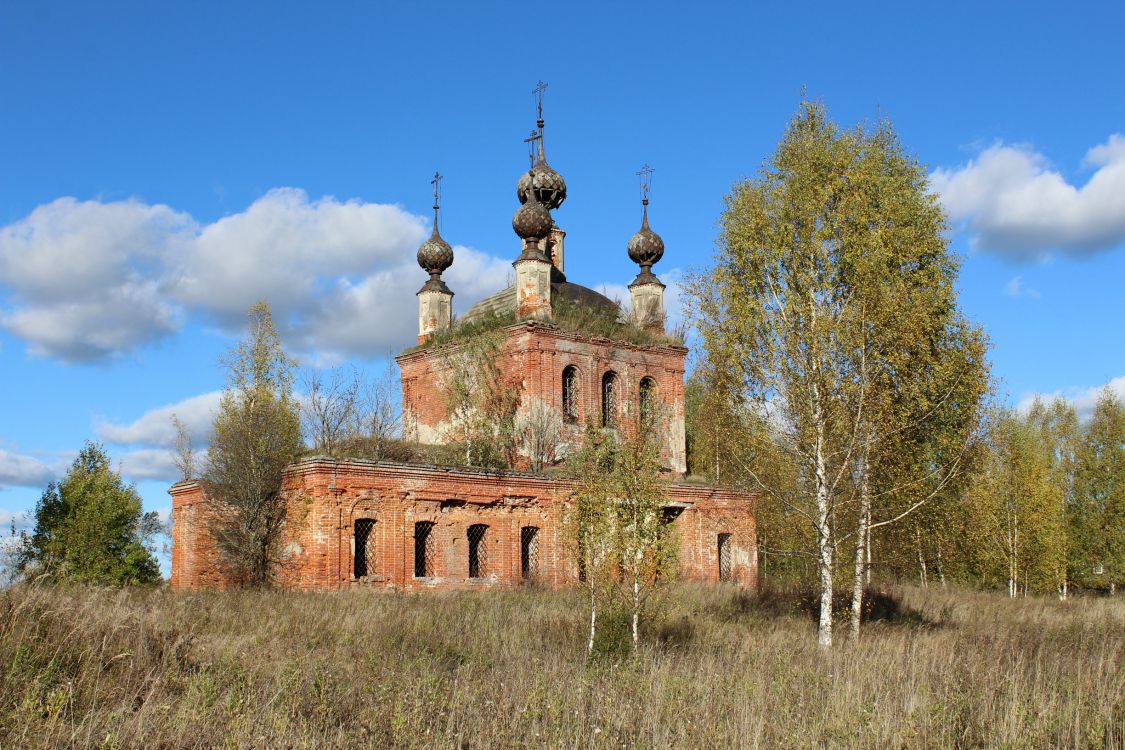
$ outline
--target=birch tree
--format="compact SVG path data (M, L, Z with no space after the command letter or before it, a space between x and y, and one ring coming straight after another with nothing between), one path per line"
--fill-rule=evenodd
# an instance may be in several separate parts
M1071 567L1079 581L1086 587L1107 589L1113 594L1125 579L1125 403L1107 387L1099 395L1093 412L1080 438L1076 456L1075 503L1071 510L1068 523L1072 540Z
M954 284L958 267L943 238L944 220L920 164L904 155L891 128L883 122L874 130L839 131L817 103L805 103L791 122L776 151L756 178L739 183L727 199L715 268L690 283L694 320L702 336L706 358L719 371L737 373L738 394L775 426L775 446L789 455L796 474L791 495L752 468L747 471L754 485L812 528L820 598L818 642L824 648L832 644L832 608L837 545L850 539L854 545L853 632L857 629L870 531L896 523L914 513L958 476L957 440L938 440L936 435L956 435L962 444L981 400L972 387L954 408L939 410L968 369L974 386L983 381L983 337L957 311ZM889 460L902 445L927 445L931 451L906 463ZM937 413L966 415L958 430L946 429Z

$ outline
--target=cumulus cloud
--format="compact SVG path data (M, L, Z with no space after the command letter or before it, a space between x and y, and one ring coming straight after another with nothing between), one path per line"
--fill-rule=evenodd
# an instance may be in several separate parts
M1125 244L1125 136L1113 133L1105 143L1089 149L1082 165L1095 171L1083 185L1072 185L1060 172L1052 168L1046 157L1027 146L998 144L986 149L966 164L956 168L935 170L930 179L952 220L968 228L971 246L1017 261L1045 260L1053 251L1080 258Z
M151 409L129 424L116 424L100 419L95 426L95 432L102 440L119 445L141 445L155 447L173 447L177 435L172 422L173 414L182 422L193 444L199 446L206 443L221 396L221 391L214 391Z
M175 462L174 454L170 450L160 449L141 449L122 454L117 462L120 473L125 477L131 480L162 480L171 482L180 478L180 474Z
M22 487L40 487L55 479L58 473L58 467L31 456L17 454L0 448L0 488L17 486Z
M195 228L191 217L163 205L149 205L133 200L110 203L80 201L67 197L36 208L29 216L0 229L0 281L8 291L7 305L0 312L0 323L29 343L30 351L73 361L94 361L156 340L178 329L177 307L167 298L164 271L169 260L182 250Z
M1069 401L1075 409L1080 419L1084 420L1091 416L1098 399L1103 389L1107 387L1120 398L1125 399L1125 376L1110 379L1105 385L1092 387L1077 387L1046 393L1026 393L1022 395L1016 408L1022 412L1026 412L1037 398L1047 401L1061 398Z
M1015 276L1004 285L1004 295L1015 298L1024 297L1037 299L1041 296L1038 290L1025 286L1022 276Z
M426 234L426 220L395 206L324 197L313 201L301 189L273 189L242 211L204 226L183 212L135 200L107 202L61 198L0 229L0 324L27 342L30 352L73 362L104 361L178 332L187 314L200 313L231 329L241 324L247 307L260 298L269 301L288 346L317 355L379 355L413 341L416 318L416 291L422 280L413 255ZM454 264L445 277L456 293L455 308L462 310L484 294L502 287L510 262L471 248L457 247Z

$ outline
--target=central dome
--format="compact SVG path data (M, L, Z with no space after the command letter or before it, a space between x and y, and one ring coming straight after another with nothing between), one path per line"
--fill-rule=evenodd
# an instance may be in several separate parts
M622 315L619 305L595 290L576 284L563 281L551 283L551 300L562 300L574 306L588 308L600 313L618 317ZM458 321L458 325L470 324L493 316L500 317L515 316L517 308L516 288L512 286L490 296L473 305Z

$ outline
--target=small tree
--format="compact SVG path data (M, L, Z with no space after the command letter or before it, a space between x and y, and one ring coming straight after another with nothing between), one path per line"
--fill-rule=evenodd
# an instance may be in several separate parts
M357 371L353 371L350 376L338 368L326 373L315 369L309 369L303 373L301 379L305 394L300 410L303 430L314 450L334 456L343 442L355 434L359 419L362 379Z
M24 576L46 575L50 580L100 585L152 584L161 580L157 561L147 546L162 529L157 513L144 513L141 498L133 485L126 485L120 475L112 470L110 459L103 446L87 441L61 482L49 485L36 505L34 530L20 534L16 554L16 569Z
M175 432L174 451L174 461L180 474L181 481L188 481L195 478L197 466L195 451L190 437L185 426L176 413L171 418Z
M552 408L542 401L535 400L526 411L519 414L516 419L515 426L520 453L525 456L532 471L538 471L555 463L562 438L562 420L557 409Z
M228 386L223 394L213 426L213 434L202 479L205 491L213 506L211 530L224 566L231 580L251 587L271 584L280 555L279 544L285 513L282 484L283 472L301 450L300 419L292 393L293 360L283 352L267 303L258 301L250 310L248 337L229 351L223 361L228 367Z
M445 385L450 422L450 438L464 446L466 465L505 469L513 465L518 449L515 418L520 396L518 384L504 374L499 366L505 337L502 331L482 333L460 345L447 356L448 369Z
M671 528L664 517L665 493L660 477L659 448L650 430L636 430L621 441L610 433L588 424L581 445L568 458L567 464L577 485L570 522L582 579L589 594L590 620L587 653L592 653L596 644L599 613L612 598L621 601L629 617L630 642L634 651L638 646L641 625L653 593L661 583L669 579L668 572L675 564L675 551L671 539Z
M662 581L666 580L675 558L674 546L670 542L670 526L664 517L665 491L659 476L660 467L659 448L650 430L641 430L624 440L615 452L615 463L611 475L614 546L620 566L622 588L630 618L630 633L634 651L638 646L641 621L653 592Z
M358 435L370 441L372 452L371 457L376 459L383 458L387 441L398 435L401 426L399 409L395 397L395 391L398 386L393 364L388 364L381 376L373 380L365 382L360 386L356 414L356 431Z
M579 577L588 593L589 621L587 656L592 655L597 638L600 606L612 574L613 550L612 530L611 483L609 479L615 464L615 443L611 436L599 430L592 424L587 424L580 447L568 456L567 467L576 485L568 521L579 569Z

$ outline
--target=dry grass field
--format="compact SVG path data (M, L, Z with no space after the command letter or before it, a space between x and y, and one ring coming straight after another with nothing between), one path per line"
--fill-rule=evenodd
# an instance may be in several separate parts
M813 621L793 594L742 595L733 589L684 586L671 589L638 657L616 655L610 638L601 657L587 664L583 652L583 602L579 591L440 595L229 593L174 594L166 590L122 591L17 587L0 593L0 747L137 747L672 748L762 747L769 748L1125 747L1125 600L1010 600L990 594L895 587L879 602L859 646L839 645L828 656L816 653Z

